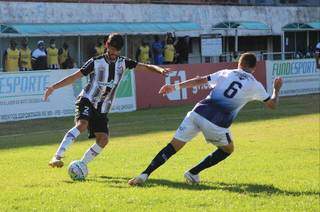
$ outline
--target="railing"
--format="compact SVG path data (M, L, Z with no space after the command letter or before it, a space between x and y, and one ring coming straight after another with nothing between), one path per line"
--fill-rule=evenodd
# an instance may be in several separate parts
M239 58L238 56L231 52L227 53L224 53L219 56L209 57L193 56L195 55L189 56L189 62L190 64L197 63L208 63L229 62L237 62ZM258 61L265 60L282 60L282 53L280 52L267 52L255 51L257 52L253 52L256 56ZM304 55L294 52L286 52L283 54L285 60L298 59L302 59L311 58L315 57L312 54L308 55ZM239 52L239 54L243 53L244 52Z

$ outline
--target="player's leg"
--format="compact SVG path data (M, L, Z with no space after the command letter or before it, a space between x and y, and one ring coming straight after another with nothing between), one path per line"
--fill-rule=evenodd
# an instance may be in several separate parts
M146 181L153 171L154 171L162 165L172 156L182 148L186 143L175 138L173 138L170 143L166 146L160 151L158 153L154 158L146 169L138 176L129 180L128 183L129 185L133 186L137 185L141 185Z
M231 155L234 150L234 145L230 138L229 134L228 133L224 136L228 139L228 144L222 145L223 146L218 146L217 150L210 154L206 157L198 164L192 168L190 170L186 171L184 175L188 183L195 184L199 183L200 181L199 177L199 173L205 169L209 168L219 163L224 160Z
M189 112L177 130L175 135L174 137L169 144L160 151L154 158L149 165L139 176L128 181L129 185L140 185L144 183L151 174L154 171L162 165L172 156L177 152L189 141L194 137L196 136L200 129L195 125L193 124L192 117L190 117L190 113Z
M233 142L232 142L229 129L217 126L208 120L198 114L194 113L194 121L199 127L204 135L207 142L212 144L218 147L218 149L209 155L205 158L197 165L188 171L185 172L184 176L188 183L200 183L199 173L203 170L213 166L217 164L228 157L233 151L234 147Z
M49 163L49 166L53 167L57 167L59 168L63 166L64 164L62 160L66 151L78 136L87 129L88 125L88 123L91 107L89 100L85 99L80 99L80 100L76 102L76 109L75 118L76 122L75 126L68 131L63 138L55 154Z
M97 138L96 139L96 143L93 144L84 154L81 160L86 164L87 164L100 154L103 149L108 143L108 136L109 132L108 127L108 119L106 114L102 114L98 113L95 109L93 109L91 118L89 124L90 135L94 135L93 137Z
M147 174L149 177L150 175L150 174L162 165L172 156L182 148L186 143L175 138L173 138L170 143L166 146L160 151L159 152L151 162L147 168L141 173L143 174Z
M105 133L95 133L96 141L96 143L95 143L86 151L81 159L85 164L87 164L100 154L103 149L108 143L108 135Z

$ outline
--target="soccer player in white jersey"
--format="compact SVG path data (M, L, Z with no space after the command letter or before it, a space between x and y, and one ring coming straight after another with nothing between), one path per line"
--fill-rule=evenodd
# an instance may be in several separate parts
M192 111L188 113L179 127L170 143L158 153L147 168L138 176L128 181L129 185L141 185L146 181L152 172L162 165L173 155L178 151L201 131L204 135L207 142L217 146L217 150L205 158L198 164L189 170L185 172L184 176L186 179L187 183L196 184L200 182L199 173L203 170L213 166L230 156L234 149L234 144L231 138L229 127L242 107L247 103L254 100L263 101L268 108L274 109L277 104L279 91L282 85L282 78L277 78L274 82L274 89L271 98L260 82L257 81L252 74L256 68L256 58L254 54L246 53L240 57L238 64L238 68L233 70L222 70L207 76L198 77L173 85L164 85L159 92L161 94L166 94L178 89L199 86L207 83L213 88L207 97L196 104Z
M62 140L58 149L48 164L52 167L62 167L64 164L62 160L67 149L81 133L88 129L89 133L89 138L95 137L96 141L84 154L81 160L86 164L93 160L103 149L107 145L109 132L108 129L108 120L107 115L110 109L117 88L122 78L124 72L130 69L134 68L135 71L145 71L163 74L168 71L166 69L158 66L140 63L130 59L120 56L119 55L124 43L121 35L113 32L108 38L105 44L107 50L105 54L92 58L85 63L79 70L47 88L44 95L44 100L47 100L50 95L57 89L71 84L81 77L89 75L90 79L88 83L79 95L76 102L75 121L75 126L68 131Z

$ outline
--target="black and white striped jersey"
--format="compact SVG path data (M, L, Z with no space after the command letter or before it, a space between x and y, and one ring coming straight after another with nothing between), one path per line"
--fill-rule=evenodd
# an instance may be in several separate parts
M108 61L105 54L97 57L92 58L85 63L80 69L81 73L85 76L89 75L89 82L84 88L79 95L81 97L87 98L97 110L102 113L108 113L115 95L115 92L122 78L123 74L126 69L131 69L136 67L137 62L128 58L122 56L118 57L116 61L112 62Z

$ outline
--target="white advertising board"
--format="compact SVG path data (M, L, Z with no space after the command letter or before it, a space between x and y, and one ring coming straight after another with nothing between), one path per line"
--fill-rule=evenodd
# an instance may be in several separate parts
M282 96L289 96L305 94L316 93L320 93L320 70L316 68L316 64L315 59L300 59L296 60L292 60L272 61L266 61L266 67L267 89L270 94L273 89L273 80L277 77L282 77L284 82L280 94Z
M213 56L220 56L222 53L222 38L212 38L202 37L201 40L201 52L202 56L210 57Z
M45 88L69 75L78 69L73 69L71 70L60 70L38 71L7 73L0 73L0 122L23 120L41 118L72 116L74 115L75 103L76 98L87 81L85 77L69 86L64 87L57 90L50 96L48 101L44 102L43 99L43 95ZM134 76L131 71L126 73L118 88L111 112L124 112L136 110L136 106L134 82Z

